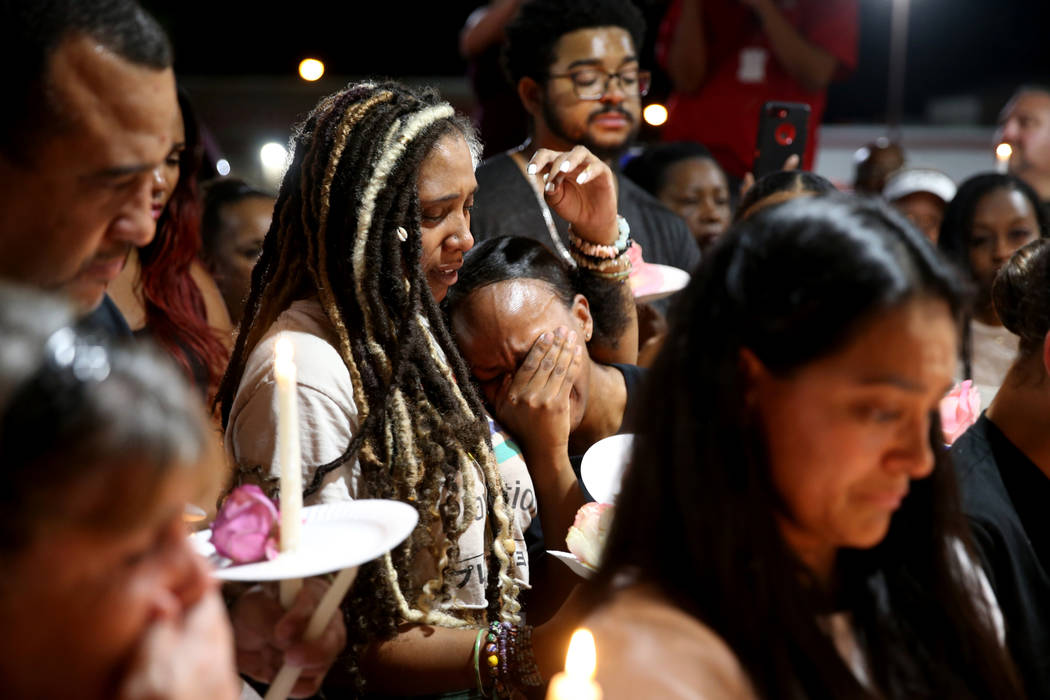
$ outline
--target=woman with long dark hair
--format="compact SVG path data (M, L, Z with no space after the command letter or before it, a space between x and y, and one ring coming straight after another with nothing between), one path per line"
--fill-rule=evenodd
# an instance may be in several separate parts
M980 392L983 408L988 405L996 393L1017 353L1019 339L1001 323L992 303L991 290L996 274L1016 250L1034 240L1050 235L1050 220L1037 195L1027 183L1010 174L984 173L973 176L960 185L955 196L946 209L937 244L941 251L956 264L962 275L977 287L971 319L964 325L962 347L962 377L972 379Z
M620 494L602 566L595 580L602 605L589 619L598 639L598 673L608 698L625 698L648 686L653 697L884 698L1014 698L1024 694L997 635L996 608L973 558L939 424L937 403L951 384L963 301L957 276L915 229L883 204L835 198L806 199L771 208L732 229L700 267L674 314L667 343L652 369L632 458Z
M175 126L175 143L153 190L153 211L157 221L157 233L151 243L130 253L124 269L110 287L109 293L136 335L149 337L170 354L208 399L213 395L224 370L232 335L232 325L221 295L214 281L198 258L201 249L199 196L196 178L202 158L199 126L188 96L179 91L180 118Z

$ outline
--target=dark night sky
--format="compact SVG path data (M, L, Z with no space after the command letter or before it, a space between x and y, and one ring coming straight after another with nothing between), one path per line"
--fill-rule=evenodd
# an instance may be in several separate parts
M331 9L336 3L298 0L271 11L260 4L188 0L177 3L145 2L174 36L180 75L227 75L292 74L300 58L313 53L325 59L330 75L462 75L465 67L457 52L458 31L467 15L479 3L469 0L438 2L347 2L340 11ZM907 110L912 119L920 119L928 97L972 92L983 94L989 105L997 105L1020 81L1050 81L1050 3L1045 0L911 0L908 51ZM852 78L833 87L827 116L829 121L881 121L885 114L891 0L861 0L860 61ZM650 17L658 17L663 3L658 0L637 0ZM991 119L995 109L985 109L984 119Z

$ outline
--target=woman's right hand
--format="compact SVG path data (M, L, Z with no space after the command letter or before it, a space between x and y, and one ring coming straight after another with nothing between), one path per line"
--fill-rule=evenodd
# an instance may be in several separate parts
M337 612L319 638L309 641L301 640L309 619L330 585L327 581L317 578L304 579L304 584L290 609L285 612L273 592L258 585L244 593L233 606L230 616L233 624L237 668L249 677L265 683L271 682L285 661L303 669L290 694L294 697L308 697L317 693L325 676L346 643L346 631L341 612Z
M577 341L577 332L560 326L557 330L542 332L513 376L506 378L497 395L493 409L497 419L523 447L527 456L537 450L567 453L571 414L570 395L575 380L583 366L583 348Z
M607 165L584 146L577 146L566 152L538 149L527 166L527 173L543 184L545 201L553 211L571 224L575 233L585 240L602 245L608 245L615 242L619 234L617 222L617 193L615 176Z

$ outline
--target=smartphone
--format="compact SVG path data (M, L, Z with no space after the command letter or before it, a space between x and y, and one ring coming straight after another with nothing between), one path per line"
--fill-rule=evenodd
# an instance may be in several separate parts
M756 180L767 174L781 170L786 160L792 155L798 155L800 162L806 149L806 143L811 110L809 104L785 102L766 102L762 108L759 121L754 162L752 172Z

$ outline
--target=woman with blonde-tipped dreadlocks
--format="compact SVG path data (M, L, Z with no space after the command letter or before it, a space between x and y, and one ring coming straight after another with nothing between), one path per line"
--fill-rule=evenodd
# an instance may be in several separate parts
M415 695L462 691L509 696L515 686L537 684L560 666L573 622L567 608L536 630L522 625L518 593L529 584L522 534L541 502L543 522L564 531L582 499L567 458L570 379L583 363L571 330L562 328L535 343L512 389L519 401L535 403L537 443L551 445L544 454L530 454L529 470L493 429L438 308L473 242L469 229L479 145L471 125L429 91L413 91L394 83L359 83L322 100L296 132L294 152L252 282L233 356L219 393L228 451L240 478L275 486L273 344L281 332L295 343L306 503L353 498L394 498L414 504L420 524L404 545L362 569L347 599L345 673L357 683L355 693ZM614 181L610 169L583 148L566 153L540 152L532 160L536 176L546 181L549 205L574 225L577 237L597 253L619 252L594 265L597 274L620 279L630 269L616 215ZM233 606L240 670L263 681L270 680L288 645L261 639L275 606L258 590L242 596ZM307 668L294 694L315 693L332 659L317 649L314 657L295 660ZM330 634L331 644L343 641L340 633Z

